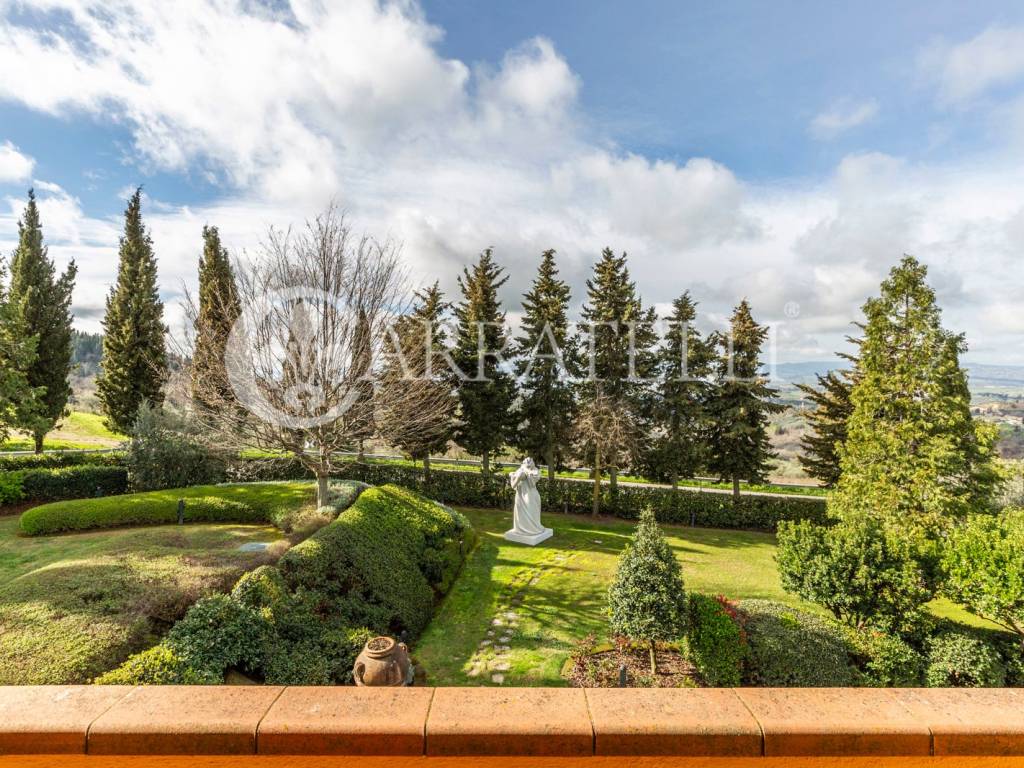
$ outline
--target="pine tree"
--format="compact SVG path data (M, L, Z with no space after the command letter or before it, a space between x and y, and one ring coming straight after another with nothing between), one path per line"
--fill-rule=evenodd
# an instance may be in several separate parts
M543 252L537 276L523 300L522 332L517 341L518 360L515 371L521 379L516 445L527 454L542 457L548 468L549 480L554 481L556 469L563 465L570 448L577 404L572 379L578 372L578 339L570 332L568 318L570 287L558 277L554 249Z
M715 389L711 399L712 433L709 468L721 477L732 481L734 498L738 498L740 481L765 482L766 474L775 455L771 449L767 430L769 414L783 411L783 406L771 401L778 393L768 385L761 371L760 353L768 332L766 327L758 325L752 317L749 304L745 298L736 308L731 318L729 334L717 334L719 354L716 366Z
M584 372L583 400L590 401L602 396L615 407L631 410L631 421L641 430L648 424L651 414L649 392L640 380L650 377L654 362L652 349L656 339L654 328L656 317L652 309L644 310L628 271L626 254L617 256L607 247L595 265L593 276L587 280L587 302L582 309L583 329L587 335L588 357ZM619 465L616 461L608 466L612 493L615 494ZM594 466L594 474L599 474L603 468Z
M20 314L9 299L6 287L6 265L0 258L0 442L4 442L9 436L11 429L25 423L27 415L37 411L36 398L45 393L30 386L25 371L29 369L35 357L36 337L25 334Z
M650 509L643 509L632 541L620 558L615 576L608 595L611 634L626 637L633 641L646 643L649 649L652 674L656 674L656 643L677 640L683 636L687 627L687 602L680 565L656 522L654 514Z
M124 433L130 432L141 404L159 405L163 399L162 387L167 377L167 356L164 340L163 305L159 298L157 282L157 267L151 240L141 218L141 187L129 199L125 214L125 230L120 242L117 282L108 295L103 323L104 333L102 371L97 381L97 393L109 428Z
M12 310L18 314L22 332L36 338L36 353L24 372L30 387L42 389L33 408L23 412L19 426L33 436L36 453L42 453L44 437L67 412L67 405L71 392L69 380L72 366L72 326L71 301L77 270L73 260L58 278L43 241L42 228L34 191L29 189L27 207L19 224L19 241L12 257L10 269L10 301Z
M656 464L659 474L667 477L676 489L679 477L693 477L706 462L707 451L709 379L715 356L714 347L695 329L696 305L687 291L674 301L665 343L658 353L658 382L656 408L656 419L660 434L655 443Z
M829 505L831 515L843 519L864 515L878 518L904 530L915 528L932 538L952 521L990 506L996 480L993 455L994 429L972 418L967 378L958 359L966 347L963 336L944 330L934 292L926 283L927 268L907 255L882 284L880 297L870 299L863 307L866 320L860 345L857 379L850 396L853 407L846 439L840 451L842 474Z
M459 284L463 297L455 312L458 324L453 358L466 378L459 383L460 425L456 434L456 442L472 454L482 456L482 473L490 474L490 456L503 447L511 435L514 422L511 411L515 393L515 384L509 372L499 367L500 353L506 346L505 316L496 292L507 280L502 269L493 261L491 249L486 249L472 268L464 268Z
M838 482L840 475L839 450L846 440L847 423L853 409L850 397L852 386L850 371L830 371L824 375L817 375L818 388L803 384L796 385L816 407L806 415L810 431L801 438L802 454L797 458L808 475L821 481L825 487L834 487Z
M223 407L234 399L225 368L225 347L233 326L241 312L236 282L227 250L222 246L217 227L203 226L203 252L199 260L198 291L199 306L195 318L195 340L191 373L193 401L201 408ZM202 391L208 395L204 401ZM215 391L218 396L209 395Z
M431 287L415 293L416 303L411 313L396 321L392 343L400 345L400 350L391 349L387 355L380 394L379 425L382 433L389 443L398 447L414 459L423 461L425 474L429 477L431 453L444 452L453 434L457 400L454 394L455 383L445 360L447 335L443 323L450 307L436 281ZM393 388L419 388L420 396L415 398L392 397ZM424 408L421 403L425 400L436 405L432 408Z

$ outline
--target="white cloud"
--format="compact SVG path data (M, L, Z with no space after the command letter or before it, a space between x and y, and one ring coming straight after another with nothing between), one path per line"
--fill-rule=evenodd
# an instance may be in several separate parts
M937 82L941 99L948 104L963 105L993 89L1019 81L1024 77L1024 26L990 26L974 37L959 44L951 44L946 41L937 41L920 53L918 64L924 77Z
M849 99L843 99L836 102L826 110L816 115L810 122L809 131L812 137L821 140L830 140L852 129L870 122L877 117L879 110L879 105L876 99L869 99L857 101Z
M16 146L9 141L0 142L0 183L14 183L23 181L30 178L35 165L34 159L20 152Z

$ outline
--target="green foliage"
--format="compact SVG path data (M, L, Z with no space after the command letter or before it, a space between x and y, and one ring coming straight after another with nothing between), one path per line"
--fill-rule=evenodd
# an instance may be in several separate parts
M997 477L993 460L994 430L973 420L970 410L970 396L959 356L965 349L963 337L944 330L933 290L926 283L927 268L908 255L881 285L881 295L863 305L866 321L860 342L857 378L850 395L853 408L848 424L848 436L841 450L842 476L830 502L831 514L839 518L873 516L900 530L918 528L935 537L956 519L989 507Z
M259 669L269 628L266 620L261 614L246 607L225 595L215 595L199 601L190 609L183 619L174 625L163 643L195 669L219 673L220 679L228 668L236 668L242 671Z
M846 631L851 661L859 669L863 684L874 687L917 687L922 684L924 668L924 659L918 651L903 639L895 635L868 629L855 629L851 628Z
M29 387L39 389L31 408L23 410L18 425L33 435L37 452L41 452L43 438L67 412L66 407L71 391L69 380L72 350L71 338L72 328L71 301L77 270L73 259L62 275L58 277L43 241L42 229L34 192L29 190L27 207L19 224L19 240L11 260L10 301L22 333L35 339L35 353L28 365L21 367Z
M568 379L579 372L579 340L569 329L568 310L571 293L568 284L559 278L554 249L543 252L538 272L530 289L523 297L523 316L520 336L515 340L519 359L516 364L516 374L522 378L517 415L518 425L514 440L517 449L547 464L550 476L567 461L571 447L574 418L577 405L574 388Z
M156 406L163 402L162 388L167 376L167 357L164 339L163 305L159 298L157 279L157 264L150 237L141 218L141 187L130 198L125 214L125 230L120 242L118 273L116 283L107 298L104 321L102 372L97 379L97 396L103 408L108 427L127 435L133 426L139 407L144 401Z
M501 448L510 436L513 425L511 411L515 393L515 383L510 373L500 368L498 354L506 346L505 313L501 310L498 291L508 278L493 260L491 250L487 248L471 268L465 268L458 281L463 297L455 312L458 323L453 357L460 370L471 379L459 382L460 423L455 438L457 443L471 453L483 457L483 473L489 473L489 457Z
M720 350L715 373L715 387L709 406L711 424L709 468L722 478L733 482L735 495L739 495L739 481L763 482L775 456L771 448L767 428L769 414L782 411L784 407L772 401L778 392L768 386L761 370L760 354L769 330L753 321L748 301L744 299L733 312L728 335L718 333L716 340Z
M946 631L929 640L925 680L928 687L1003 687L1006 680L1006 669L996 649L989 643L975 634L962 631Z
M687 647L690 659L707 685L714 687L737 687L741 684L744 664L748 653L746 634L740 624L736 608L722 596L716 597L692 592L689 597L689 627L687 635Z
M952 531L943 551L942 566L944 577L943 590L951 599L962 604L973 612L1014 632L1024 645L1024 509L1007 509L997 516L975 515Z
M675 494L670 489L651 486L620 486L614 495L605 485L601 492L601 508L604 512L626 519L636 519L640 509L647 507L653 509L659 522L691 524L703 527L775 530L779 521L807 519L818 523L827 520L825 499L792 497L781 494L742 495L737 499L723 493L710 493L681 488ZM485 476L475 472L433 469L428 476L419 468L394 464L373 463L348 465L343 468L345 476L376 485L392 483L413 489L428 497L455 505L510 509L513 495L505 475ZM545 513L561 512L585 514L591 511L592 485L590 481L558 479L554 483L544 478L538 485ZM244 461L238 473L250 479L282 479L308 476L308 472L296 462L273 460Z
M21 494L23 500L38 501L52 501L64 499L98 497L125 492L127 488L127 471L122 467L84 464L76 466L54 469L25 470L20 473Z
M648 644L682 639L687 627L687 602L680 565L657 524L653 512L646 508L641 512L639 522L631 543L620 557L616 573L608 594L610 633Z
M878 627L906 632L919 623L924 605L932 598L921 563L920 546L911 535L888 529L876 519L862 518L827 527L804 521L794 523L782 522L779 527L777 560L783 587L808 600L823 605L838 619L856 627L872 624Z
M221 683L224 675L218 675L216 670L199 668L165 645L159 645L130 657L120 666L96 678L95 683L102 685L207 685Z
M0 453L0 473L30 469L53 469L84 465L113 466L123 466L125 458L125 453L118 451L100 453L82 452L53 452L41 454L29 454L7 455Z
M714 348L695 328L696 304L685 291L674 303L665 343L658 352L658 398L656 410L656 420L661 430L644 465L653 470L652 476L675 484L679 477L694 477L707 461L709 420L708 411L709 385L707 380L711 373L714 356Z
M743 684L770 687L843 687L855 683L855 672L849 663L845 638L840 627L827 620L782 604L761 600L746 600L738 603L749 644L750 651Z
M135 492L211 484L223 481L226 471L226 458L222 453L214 451L192 434L185 420L144 401L139 408L126 458L130 486Z
M306 483L256 483L186 488L58 502L34 507L21 514L20 525L23 533L31 536L130 525L157 525L177 522L178 499L185 500L185 522L208 522L277 523L278 519L309 501L313 489ZM118 469L86 466L48 472L103 471L124 471Z
M38 411L36 400L44 392L30 386L26 372L33 364L36 358L37 337L28 335L18 305L10 300L5 283L6 269L4 261L0 257L0 444L7 440L12 428L23 426L26 415Z
M833 487L838 483L841 472L839 448L846 442L847 423L854 409L850 398L852 387L851 374L847 371L831 371L824 375L817 375L818 388L801 384L796 385L816 407L806 414L809 430L801 439L802 452L798 459L806 474L821 481L827 487Z
M226 344L232 328L241 311L234 274L227 251L222 245L217 227L203 226L203 252L199 260L198 289L199 306L195 322L195 338L191 370L193 399L200 408L204 406L223 407L225 402L232 402L234 398L224 366ZM215 404L203 402L203 392L216 392Z
M22 480L23 472L4 472L0 474L0 507L7 505L12 505L20 502L23 498Z

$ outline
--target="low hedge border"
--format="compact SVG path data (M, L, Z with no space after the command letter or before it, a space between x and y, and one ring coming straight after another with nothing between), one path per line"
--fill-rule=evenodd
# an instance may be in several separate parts
M659 522L688 524L700 527L750 529L774 531L779 522L785 520L807 520L817 523L827 523L825 499L796 498L784 495L742 495L738 500L727 494L696 491L682 487L675 491L664 487L619 485L614 498L607 484L602 484L601 512L626 519L635 519L644 507L652 507ZM337 475L362 481L372 485L397 484L448 504L492 508L508 508L513 503L513 492L504 475L485 476L475 472L432 469L428 478L419 467L351 462L340 468ZM588 514L592 507L592 482L563 479L550 481L544 478L539 486L545 512ZM308 477L308 472L298 461L286 459L253 459L239 462L232 470L237 476L252 480L293 479Z
M39 454L17 454L11 455L0 452L0 473L25 470L40 469L56 469L83 465L106 466L120 466L124 464L126 455L123 450L104 452L51 452Z
M82 464L64 467L29 469L0 473L0 506L16 504L22 502L45 502L108 496L125 493L128 488L127 470L122 466Z

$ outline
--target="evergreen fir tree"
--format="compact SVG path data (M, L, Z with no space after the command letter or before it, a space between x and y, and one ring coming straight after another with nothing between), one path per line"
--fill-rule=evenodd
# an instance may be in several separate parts
M830 371L824 375L817 375L818 388L803 384L796 385L816 407L806 415L810 431L801 437L802 454L798 458L805 472L810 476L820 480L825 487L835 487L840 477L839 451L846 439L847 423L853 409L850 397L852 387L851 374L847 371Z
M723 479L732 480L734 497L739 498L739 481L764 482L774 454L770 446L767 428L769 414L783 411L782 405L772 402L778 391L768 386L761 370L760 353L768 332L766 327L758 325L752 317L749 304L744 298L732 314L729 334L718 334L716 340L720 351L716 366L715 388L711 399L712 433L709 468Z
M0 258L0 443L8 439L11 430L25 423L27 416L37 411L36 398L42 395L43 391L30 386L25 371L29 369L35 357L36 337L25 334L20 313L9 299L6 287L6 265Z
M641 381L650 377L654 363L653 347L657 339L654 327L657 319L653 309L644 310L628 271L626 255L617 256L607 247L594 268L594 275L587 280L587 302L582 308L583 329L587 335L586 364L584 368L583 399L590 401L602 396L619 408L631 410L631 422L643 430L648 426L652 415L650 391ZM619 468L617 461L609 465L610 487L614 496ZM594 467L594 473L600 473L601 467Z
M951 521L990 506L996 480L993 452L995 429L972 418L966 375L958 359L966 347L963 336L944 330L933 290L926 284L927 268L907 255L882 284L880 297L870 299L864 306L866 320L860 347L856 381L850 396L853 408L840 457L842 473L829 505L831 515L843 519L872 516L905 531L916 529L928 538L936 537Z
M656 673L656 643L677 640L684 635L687 627L687 602L680 565L657 524L653 513L649 508L643 510L632 541L620 558L616 574L608 595L611 634L625 637L635 642L644 642L649 648L652 675Z
M141 218L141 187L129 199L125 215L125 229L120 241L118 276L115 285L108 296L103 324L104 334L102 371L97 381L97 393L109 428L124 433L130 432L141 404L159 405L163 399L162 387L167 377L167 357L164 339L163 305L159 298L157 282L157 267L151 240Z
M444 452L454 432L457 403L453 378L445 360L447 336L443 323L450 306L436 281L431 287L415 293L416 303L411 313L399 319L395 327L395 343L400 344L400 352L390 351L386 359L380 396L380 429L387 441L403 450L413 459L423 461L425 474L429 477L431 453ZM416 398L390 397L391 387L419 387L422 395ZM423 400L438 406L433 408L422 408ZM414 405L418 413L409 413L406 409Z
M516 445L527 454L543 458L548 468L549 479L554 481L556 469L563 466L570 447L576 411L576 399L572 379L578 372L578 339L570 331L568 322L569 286L558 277L554 249L543 252L537 276L523 300L522 334L517 339L518 359L515 372L522 379L518 412L519 426L516 436Z
M192 383L193 401L200 407L221 407L235 399L225 370L225 347L233 326L241 312L236 282L227 250L222 246L217 226L203 226L203 252L199 260L198 293L199 305L195 320L195 342L192 365ZM216 402L206 403L200 392L217 392Z
M655 443L657 474L668 478L676 489L679 477L693 477L707 461L707 451L709 379L715 357L714 347L695 329L696 305L687 291L674 301L665 343L658 353L658 379L656 417L660 434Z
M456 442L472 454L482 456L482 473L490 474L490 456L500 450L511 436L514 421L511 411L515 393L515 383L510 373L499 367L499 351L504 349L507 342L505 319L497 293L507 279L502 270L493 260L491 249L486 249L472 268L465 268L459 282L463 298L455 311L457 326L454 353L455 362L466 378L459 383L460 425L456 434Z
M33 436L36 453L42 453L44 437L67 412L67 405L71 392L69 378L72 366L72 326L71 302L77 269L73 260L58 278L43 241L42 228L34 191L29 189L27 207L19 224L19 242L10 262L10 302L12 310L18 314L22 332L36 338L36 351L31 363L23 370L30 387L42 389L32 409L23 411L19 426Z

